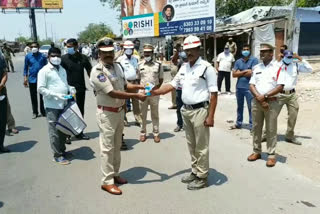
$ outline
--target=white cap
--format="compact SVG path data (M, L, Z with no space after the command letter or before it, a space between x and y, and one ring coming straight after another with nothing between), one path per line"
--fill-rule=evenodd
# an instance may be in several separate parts
M194 48L199 47L201 46L201 42L199 38L196 36L191 36L193 35L189 36L184 40L183 49L184 50Z
M134 45L132 41L128 40L126 41L125 41L123 46L125 50L126 49L133 49L134 47Z

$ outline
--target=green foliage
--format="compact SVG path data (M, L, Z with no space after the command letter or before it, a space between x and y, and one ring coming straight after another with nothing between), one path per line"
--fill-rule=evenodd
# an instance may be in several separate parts
M300 7L313 7L320 6L320 1L318 0L298 0L297 6Z
M20 36L16 38L15 41L21 43L25 44L32 41L32 40L33 39L22 36Z
M103 23L97 24L90 23L86 28L86 29L78 34L78 39L80 43L93 43L105 36L113 37L114 38L115 36L111 28Z

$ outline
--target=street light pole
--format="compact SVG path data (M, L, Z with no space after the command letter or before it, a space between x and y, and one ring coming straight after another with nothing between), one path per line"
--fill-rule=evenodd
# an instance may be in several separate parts
M47 33L47 26L46 19L46 15L44 12L44 18L45 28L45 32L46 40L48 40Z
M33 41L37 42L38 38L37 35L36 22L35 13L35 9L33 8L31 8L31 0L29 0L29 4L30 10L29 16L32 30L32 35Z

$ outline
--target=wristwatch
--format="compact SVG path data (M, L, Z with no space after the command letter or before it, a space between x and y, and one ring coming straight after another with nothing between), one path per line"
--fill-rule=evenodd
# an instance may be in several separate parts
M267 100L269 96L267 95L269 94L265 94L264 96L265 100Z

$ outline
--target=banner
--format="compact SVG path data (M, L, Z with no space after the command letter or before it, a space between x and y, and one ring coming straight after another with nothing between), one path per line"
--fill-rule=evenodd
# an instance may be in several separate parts
M20 9L29 8L48 9L62 9L63 7L63 0L0 0L0 7L4 9Z
M213 33L215 28L215 0L134 0L121 0L121 10L123 29L123 35L125 38L146 37L150 37L171 35L192 34ZM137 23L145 22L152 19L153 18L152 27L145 28ZM132 28L128 27L129 22L133 23Z

